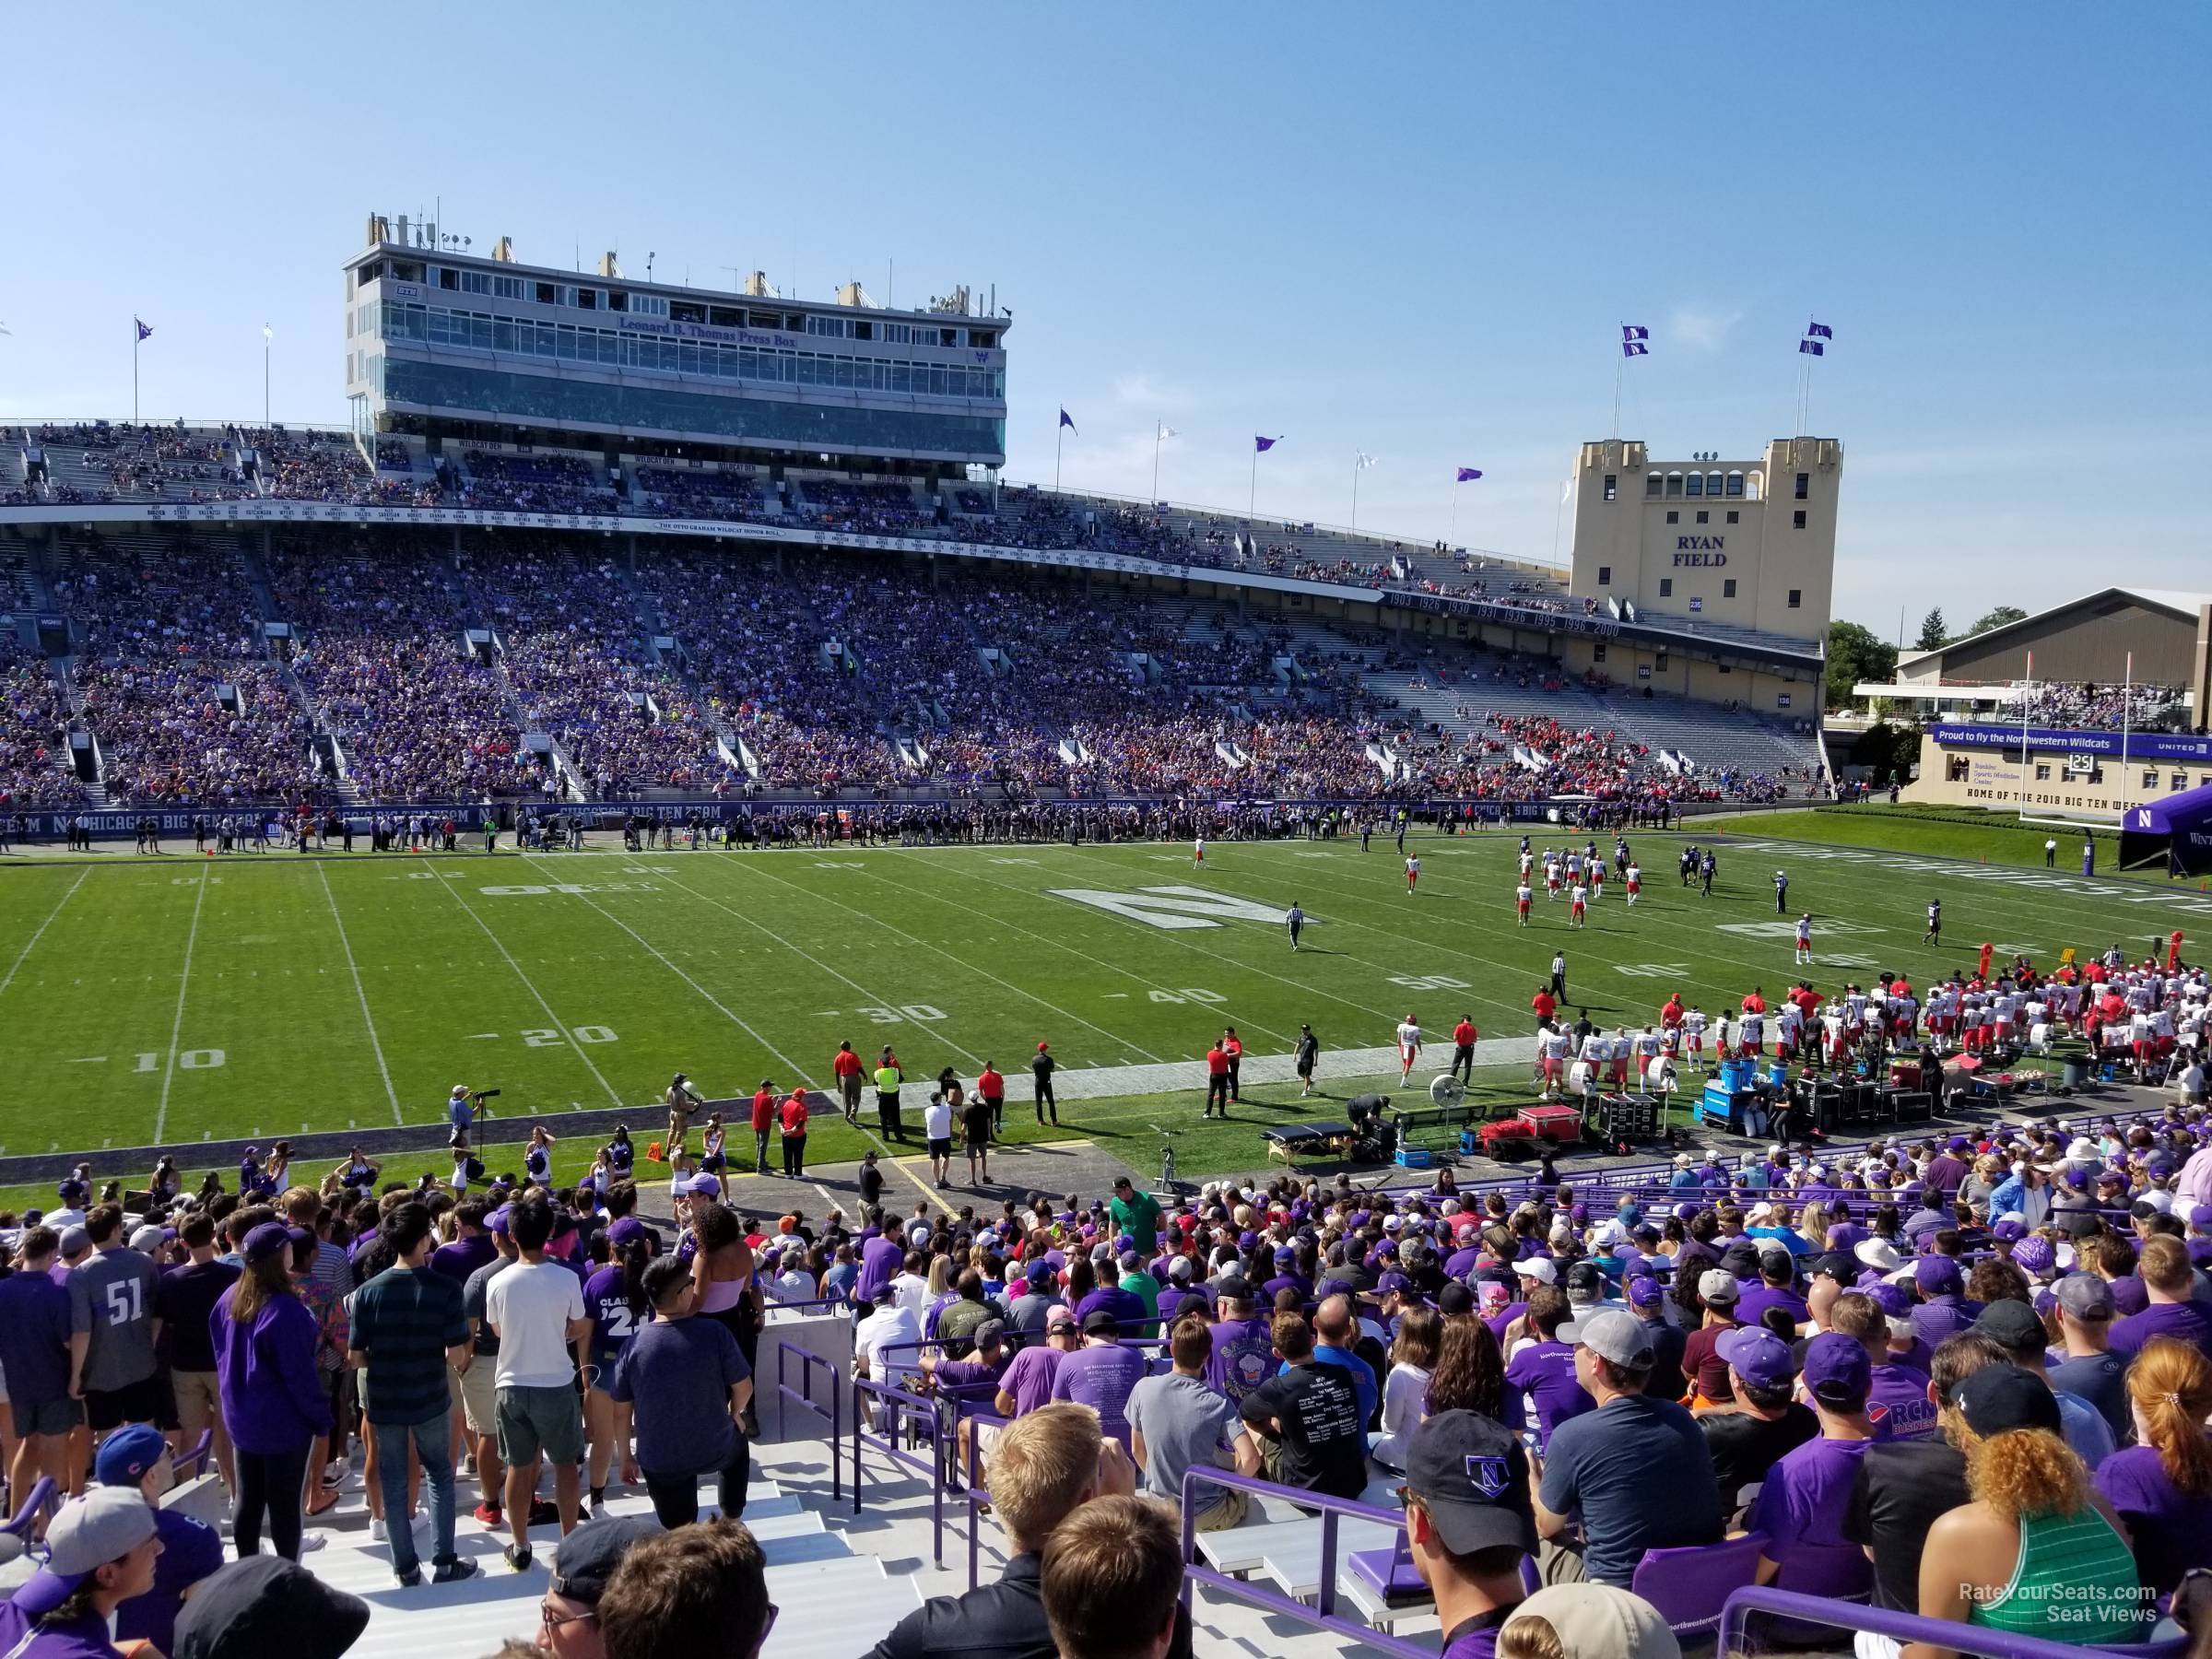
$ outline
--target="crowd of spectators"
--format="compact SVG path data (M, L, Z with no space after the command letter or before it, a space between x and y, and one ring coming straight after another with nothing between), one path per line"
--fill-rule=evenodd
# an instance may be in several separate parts
M42 652L20 646L12 631L0 631L0 806L11 810L65 807L84 803L88 794L75 775L66 737L68 716L60 687Z
M649 662L621 575L605 561L591 562L571 548L537 553L526 564L478 559L468 563L476 616L490 623L528 728L546 731L559 742L594 799L618 799L651 789L711 790L730 777L691 695L679 680Z
M552 513L611 514L619 511L614 493L604 473L580 457L563 453L511 453L470 451L465 457L467 478L454 505L468 508Z
M72 672L85 724L98 739L106 794L118 806L263 801L288 799L313 782L312 725L268 661L254 600L234 553L210 557L182 545L140 540L73 546L53 584L53 596L69 618L77 649Z
M363 797L381 801L456 801L529 792L536 786L535 764L519 753L517 731L494 669L465 641L466 620L442 563L386 541L345 553L321 542L284 547L270 556L270 580L277 612L297 630L293 669L335 732Z
M635 482L645 494L633 498L633 509L652 516L758 521L781 520L782 513L768 511L757 478L746 474L648 465L638 467Z
M2026 714L2030 723L2041 726L2119 731L2124 726L2136 731L2168 728L2179 724L2186 711L2185 694L2178 688L2143 684L2124 685L2053 683L2037 685L2030 695ZM2016 700L2005 716L2018 721L2022 712Z

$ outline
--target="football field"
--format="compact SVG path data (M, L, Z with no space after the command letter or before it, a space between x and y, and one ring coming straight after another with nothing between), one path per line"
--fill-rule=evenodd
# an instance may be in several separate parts
M1390 841L1214 843L1200 871L1183 844L1010 845L736 853L233 855L42 857L0 868L0 1155L170 1145L236 1136L439 1124L451 1085L501 1089L495 1138L516 1137L531 1112L629 1105L646 1128L671 1072L684 1069L708 1096L745 1096L764 1078L828 1088L840 1039L869 1063L889 1042L907 1071L906 1120L917 1125L927 1079L948 1065L969 1078L989 1059L1011 1079L1007 1128L1030 1138L1028 1057L1046 1040L1064 1068L1060 1135L1125 1137L1141 1164L1163 1112L1194 1124L1206 1046L1234 1024L1253 1056L1287 1055L1305 1021L1330 1053L1385 1050L1409 1010L1430 1036L1418 1084L1448 1065L1450 1028L1470 1013L1483 1033L1481 1088L1524 1098L1530 998L1559 948L1569 957L1569 1004L1606 1024L1642 1025L1672 990L1711 1010L1806 975L1824 991L1892 969L1921 982L1972 964L1982 942L2050 964L2066 946L2086 953L2212 929L2212 898L2189 889L1870 849L1716 837L1721 877L1710 899L1677 880L1680 835L1634 834L1645 896L1632 911L1610 881L1582 931L1538 888L1532 927L1513 923L1517 832L1410 841L1423 865L1414 895ZM1234 1124L1198 1133L1182 1153L1187 1173L1257 1163L1259 1127L1305 1115L1288 1083L1254 1088ZM870 1140L818 1118L808 1150L815 1162L855 1157ZM1791 926L1798 911L1814 912L1817 965L1794 969ZM1292 953L1279 917L1294 900L1310 917L1302 951ZM1943 901L1944 945L1923 947L1924 906ZM1394 1067L1379 1053L1366 1069L1394 1092ZM1775 868L1790 875L1787 913L1776 913Z

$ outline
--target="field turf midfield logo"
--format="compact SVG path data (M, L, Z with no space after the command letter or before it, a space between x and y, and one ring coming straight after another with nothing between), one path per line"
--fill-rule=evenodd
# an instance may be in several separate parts
M1167 930L1215 929L1228 921L1249 921L1281 926L1287 912L1281 909L1187 885L1147 886L1132 893L1078 888L1048 889L1051 895L1096 908L1121 917Z

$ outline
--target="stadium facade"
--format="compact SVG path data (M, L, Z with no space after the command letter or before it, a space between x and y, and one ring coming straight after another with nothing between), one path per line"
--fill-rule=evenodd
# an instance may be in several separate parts
M736 462L803 456L945 476L1004 465L1007 316L974 314L964 288L918 312L867 306L858 284L847 284L837 304L780 298L757 272L736 294L632 280L606 254L594 275L517 263L503 237L488 258L458 249L436 230L410 238L406 220L371 216L368 246L347 264L347 395L358 435L405 433L427 439L604 450L610 465L625 452Z
M314 733L311 777L372 798L351 760L368 747L295 666L318 642L296 613L305 571L435 566L428 649L491 677L485 718L546 760L548 796L596 800L590 765L571 765L548 704L501 664L509 641L483 574L541 559L548 570L621 569L605 709L573 723L692 720L712 779L688 783L695 797L810 782L759 757L763 701L650 603L653 572L742 556L747 581L834 554L853 581L902 584L917 596L981 582L1121 607L1133 629L1172 622L1189 645L1250 648L1240 686L1186 672L1232 773L1249 759L1238 729L1319 715L1345 725L1347 677L1374 682L1348 693L1364 732L1403 727L1421 756L1380 736L1361 793L1418 797L1430 763L1486 749L1508 768L1588 772L1571 738L1627 755L1647 784L1687 796L1821 774L1818 731L1841 446L1833 440L1778 440L1755 462L1688 471L1618 440L1581 446L1571 571L1469 550L1266 518L1004 484L1007 316L957 290L921 311L891 311L850 284L833 303L783 299L757 275L730 293L632 279L607 254L593 275L521 264L503 241L486 257L437 228L371 217L365 246L345 263L347 429L29 422L0 442L0 634L38 735L98 804L112 766L100 708L147 708L149 681L86 605L102 575L163 592L171 567L226 567L204 579L254 613L244 633L274 677L251 662L159 677L248 725L247 680ZM862 713L884 752L864 792L943 793L946 752L966 743L959 697L917 695L877 650L882 714ZM987 678L1043 668L986 624L947 658ZM1127 650L1109 666L1158 703L1178 669ZM824 631L804 656L848 675L862 662ZM1074 733L1038 730L1029 752L1091 758ZM1511 743L1485 711L1521 711ZM1525 801L1526 778L1496 798Z

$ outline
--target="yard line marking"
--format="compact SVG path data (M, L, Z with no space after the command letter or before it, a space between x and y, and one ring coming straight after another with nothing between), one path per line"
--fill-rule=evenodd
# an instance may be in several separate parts
M394 1125L404 1124L404 1118L362 983L359 968L324 865L318 863L317 870L341 943L347 964L354 984L370 1041L391 1107Z
M206 873L205 868L195 890L195 900L186 944L152 1144L159 1146L165 1144L166 1113L175 1068L194 948L207 882Z
M805 959L825 972L839 980L859 993L871 1003L879 1003L881 999L876 994L856 981L831 967L826 962L799 947L794 945L742 911L737 909L698 890L685 887L679 883L671 882L671 885L697 899L711 904L753 927L794 953ZM657 957L660 953L633 930L583 895L576 895L596 910L628 932L649 950L653 950ZM960 1044L943 1032L935 1031L933 1026L933 1033L948 1047L957 1051L979 1065L982 1065L982 1058L972 1051ZM803 1077L807 1077L810 1083L813 1079L804 1069L792 1062L754 1032L756 1039L761 1041L771 1053L776 1054L779 1059L782 1059L789 1069ZM730 1014L730 1018L744 1027L749 1033L753 1029L734 1014ZM700 994L708 994L702 990ZM708 1000L713 1000L710 995ZM802 888L802 892L807 891Z
M620 1094L600 1071L515 959L478 913L467 904L456 887L441 883L441 889L448 892L469 917L475 921L524 985L535 998L552 1025L562 1031L571 1048L618 1108L625 1105Z
M68 900L82 885L89 872L88 865L76 877L21 949L5 977L0 979L0 994L4 994L14 980L23 962Z
M1145 1049L1063 1007L887 922L850 905L763 871L767 877L806 897L817 898L942 957L995 984L1121 1045L1133 1047L1151 1060L1160 1058ZM672 877L666 878L672 886L719 905L721 901L688 888Z
M629 925L584 893L571 894L618 926L684 982L705 1001L745 1031L788 1071L819 1090L820 1085L807 1070L781 1051L738 1014L728 1007L668 957ZM536 862L535 855L524 855L534 865Z

